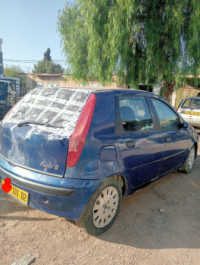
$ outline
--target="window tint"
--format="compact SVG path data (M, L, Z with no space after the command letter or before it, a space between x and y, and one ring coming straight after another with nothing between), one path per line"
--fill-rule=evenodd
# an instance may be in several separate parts
M160 123L160 128L163 130L177 130L179 126L180 120L179 122L179 118L172 109L167 106L167 105L160 101L155 99L152 99L154 106L158 115L158 116Z
M154 129L153 122L149 109L146 102L144 98L140 97L120 97L119 99L119 103L120 115L123 127L125 131L141 131L152 130Z
M181 107L182 108L190 108L190 106L191 100L186 100Z

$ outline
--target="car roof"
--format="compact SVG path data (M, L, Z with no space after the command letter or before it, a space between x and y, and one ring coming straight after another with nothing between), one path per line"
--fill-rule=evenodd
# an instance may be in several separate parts
M100 91L101 92L118 91L119 92L131 91L132 92L134 91L148 93L148 91L141 90L132 88L131 89L125 88L109 87L89 87L86 86L82 87L54 87L57 88L67 89L78 90L88 90L98 92ZM47 87L42 87L45 88L49 88Z
M62 89L79 90L79 91L83 90L90 91L96 94L99 93L112 93L112 92L116 95L137 95L150 96L155 98L160 99L168 104L170 104L163 98L162 98L158 95L151 92L137 89L131 88L130 89L126 88L107 87L96 87L84 86L82 87L54 87L57 88ZM43 89L47 88L49 87L43 87Z
M84 86L86 87L77 87L79 88L73 87L61 87L63 88L77 90L75 89L91 91L96 93L101 92L101 93L103 92L107 93L111 92L115 92L115 94L139 94L154 95L158 96L157 95L151 92L137 89L131 88L132 89L124 88L108 87L90 87Z
M103 92L118 91L127 91L131 89L122 88L110 87L97 87L83 86L81 87L60 87L63 88L75 90L79 89L80 90L84 90L98 92Z
M196 96L194 97L188 97L184 99L183 100L182 102L186 100L195 99L200 100L200 97Z
M103 93L114 92L114 94L119 96L122 95L133 95L150 96L158 99L162 99L163 101L167 101L166 100L162 98L158 95L148 91L140 90L132 88L133 89L119 88L112 88L106 87L108 88L99 88L92 90L94 89L87 88L85 89L89 89L93 92L94 91L96 93Z

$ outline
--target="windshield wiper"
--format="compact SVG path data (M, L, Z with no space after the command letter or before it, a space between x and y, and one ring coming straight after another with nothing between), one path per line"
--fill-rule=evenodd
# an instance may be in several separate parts
M56 126L45 123L32 121L23 121L25 122L20 122L16 125L19 127L25 126L31 124L33 124L43 126L55 128L64 128L62 127Z

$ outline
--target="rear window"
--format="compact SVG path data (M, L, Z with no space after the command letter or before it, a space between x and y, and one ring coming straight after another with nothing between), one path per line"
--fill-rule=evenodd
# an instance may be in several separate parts
M19 124L25 122L30 122L29 124L34 127L37 125L43 129L46 127L47 130L61 132L70 137L74 129L81 112L91 92L88 90L78 89L58 88L52 87L54 88L36 88L30 91L16 106L7 118L2 122L7 122Z
M121 120L124 131L143 131L154 130L154 127L152 118L147 104L145 99L142 97L120 97L119 100L119 107Z
M182 104L181 108L196 109L200 110L200 99L189 99L185 100L186 101Z

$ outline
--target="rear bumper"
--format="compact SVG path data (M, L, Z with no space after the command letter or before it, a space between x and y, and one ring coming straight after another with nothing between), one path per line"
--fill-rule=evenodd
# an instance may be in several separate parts
M23 179L13 174L8 172L5 170L1 168L0 169L0 177L1 175L4 179L6 178L10 178L12 183L14 183L18 185L33 191L45 194L59 196L68 196L72 195L75 191L76 190L71 189L55 187L50 186L39 183L36 183L32 181L25 179Z
M24 169L16 168L12 168L5 160L3 161L0 157L0 179L11 178L11 184L20 189L29 193L29 198L28 205L34 208L56 215L65 217L71 220L78 220L81 216L91 196L100 184L102 182L98 180L89 180L75 179L65 178L59 179L55 177L44 175Z

